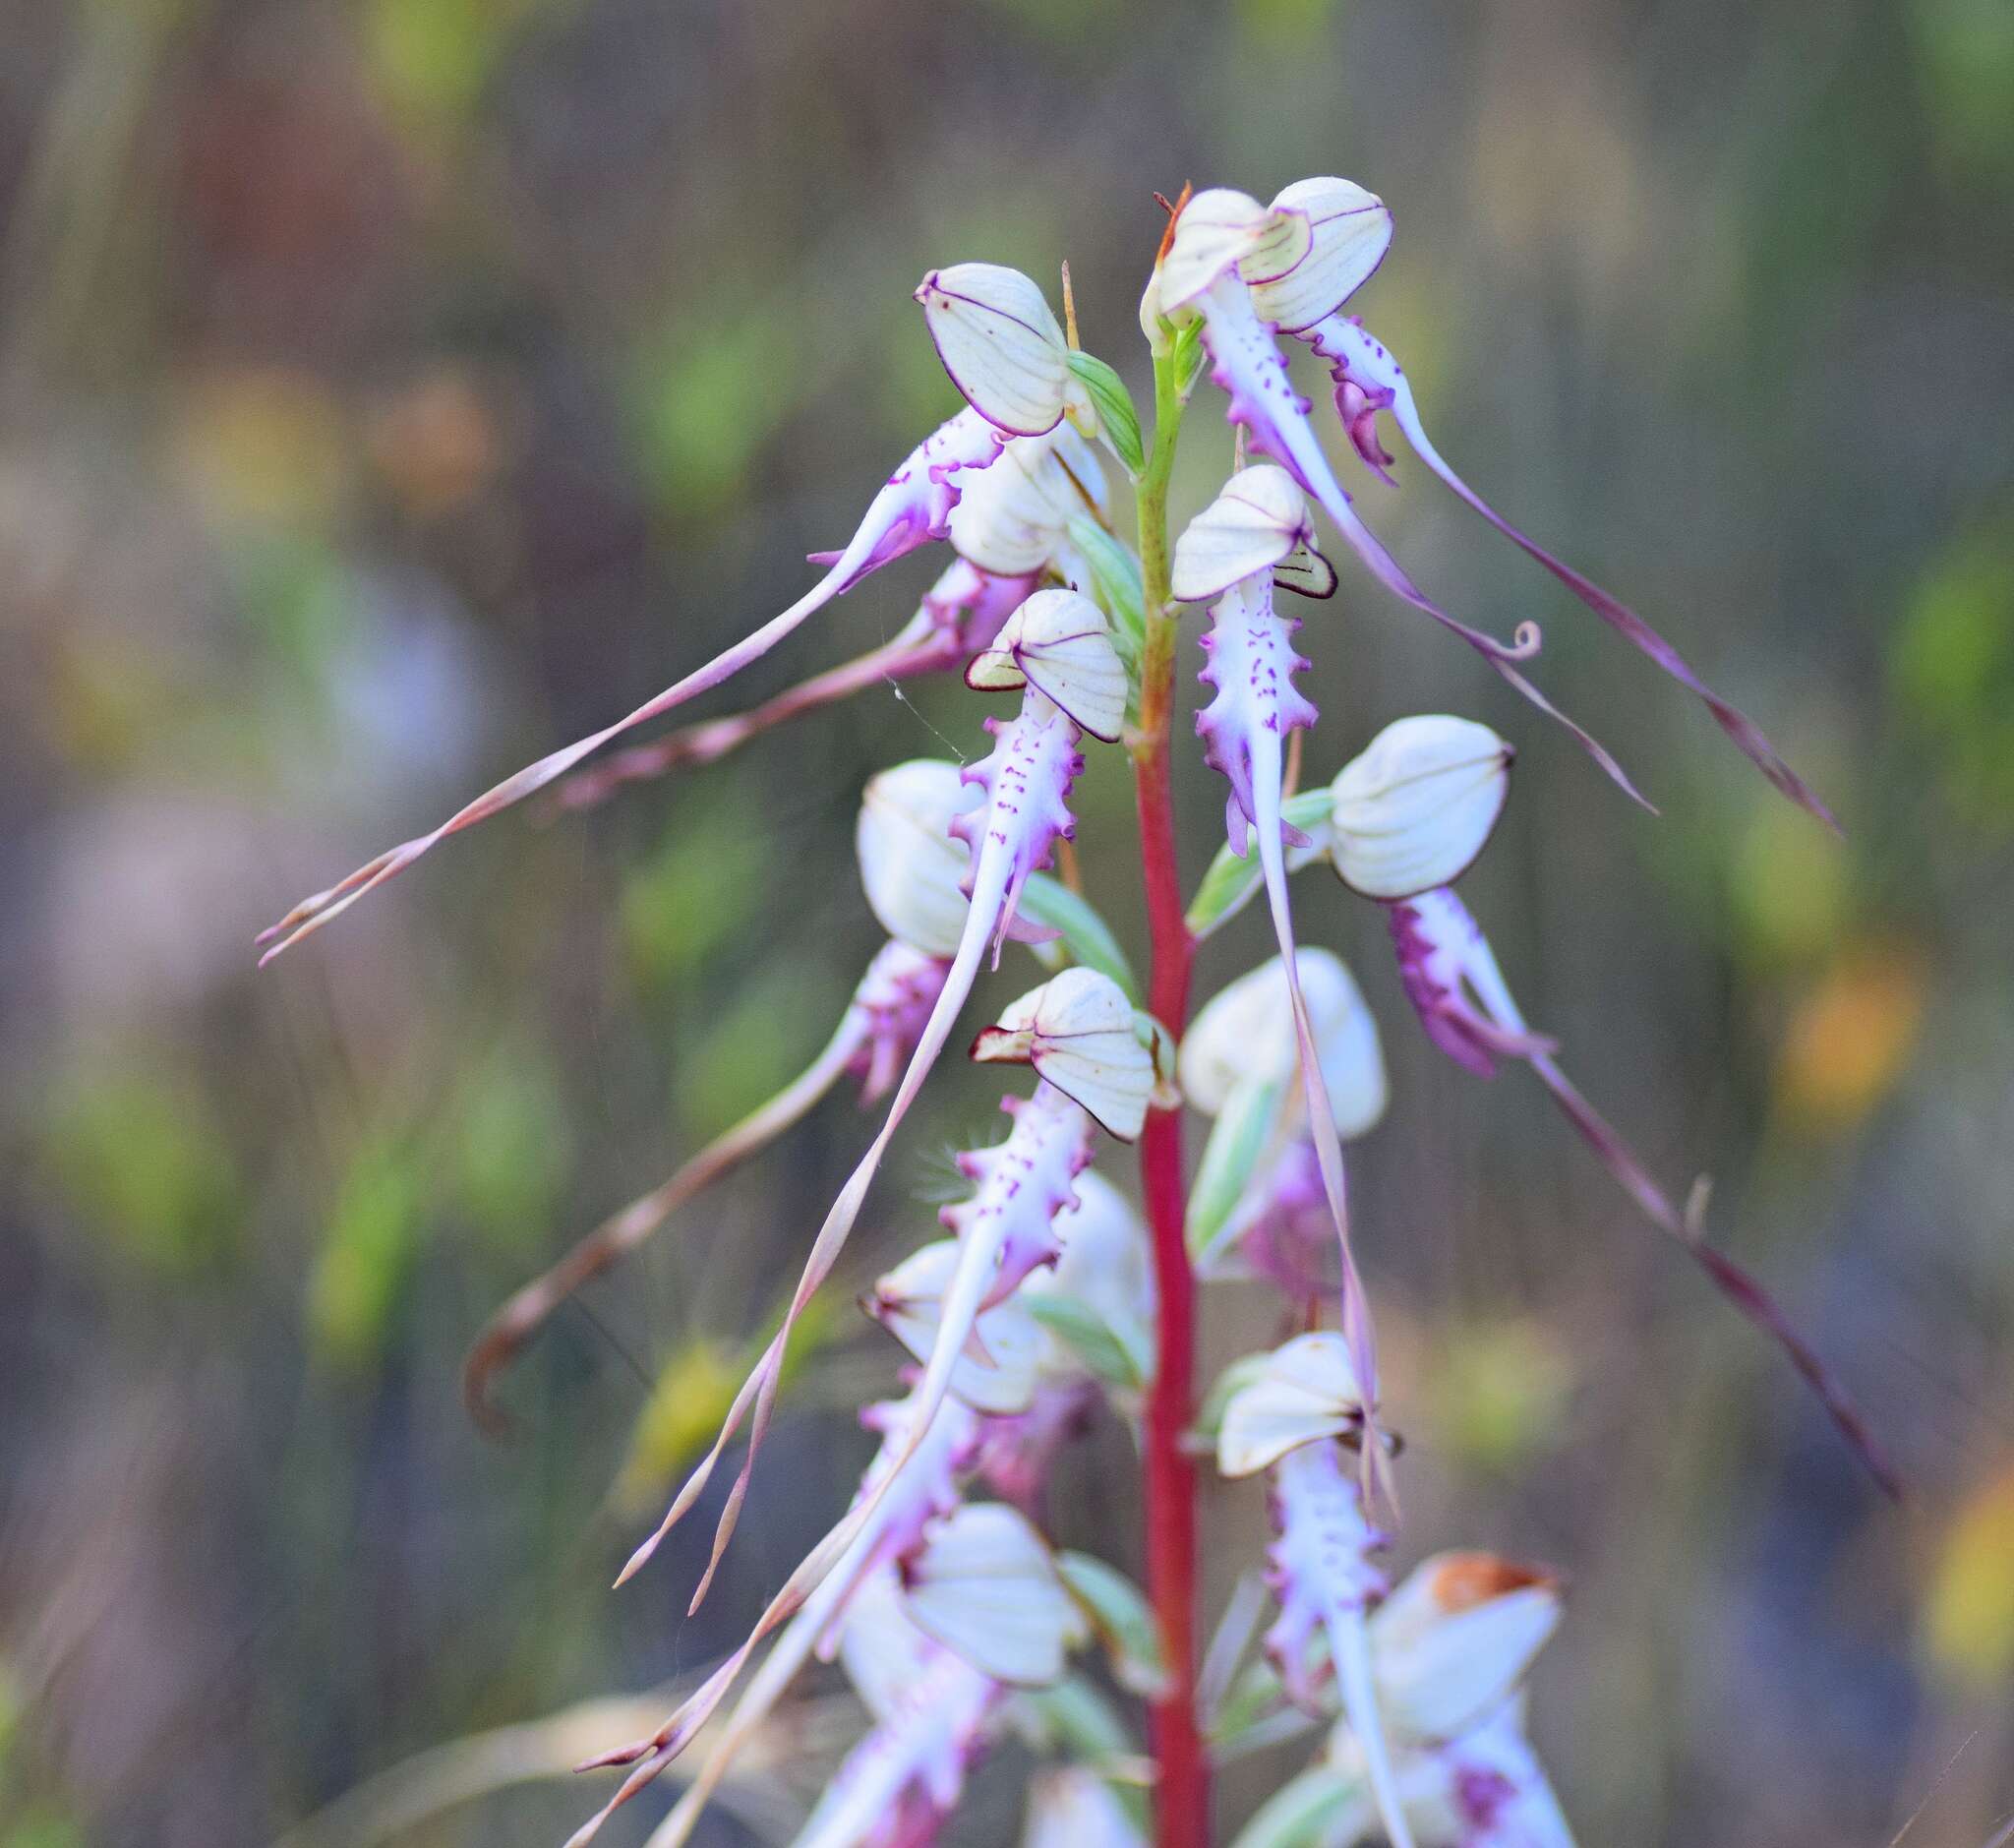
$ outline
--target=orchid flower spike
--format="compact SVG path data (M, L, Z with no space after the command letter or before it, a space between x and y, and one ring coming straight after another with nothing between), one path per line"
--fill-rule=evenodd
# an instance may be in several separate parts
M1336 412L1355 450L1368 468L1389 483L1392 457L1383 450L1376 432L1379 412L1389 410L1418 457L1461 500L1567 587L1613 629L1702 701L1720 727L1780 792L1837 832L1839 826L1827 806L1779 755L1755 724L1702 682L1669 641L1612 595L1533 542L1475 493L1443 458L1423 428L1409 382L1395 357L1355 319L1331 310L1313 324L1290 328L1332 366Z
M1493 1076L1499 1058L1520 1058L1537 1074L1564 1114L1648 1220L1683 1246L1743 1314L1776 1341L1827 1410L1835 1425L1885 1492L1899 1497L1900 1483L1849 1394L1756 1278L1706 1242L1691 1216L1681 1213L1619 1135L1570 1081L1555 1058L1556 1043L1532 1031L1515 1003L1487 941L1468 910L1453 892L1441 887L1387 906L1403 987L1429 1037L1449 1057L1481 1077Z
M680 768L712 764L761 735L819 708L882 686L954 669L992 640L1009 614L1038 586L1036 570L1002 576L960 556L948 566L893 638L848 662L807 679L744 712L692 724L570 773L553 793L556 805L569 811L592 807L629 784L655 778ZM1010 444L997 464L972 476L950 521L954 547L960 523L975 489L988 482L1012 460L1019 474L1021 446Z
M657 1530L632 1555L618 1582L634 1574L696 1500L744 1418L750 1423L747 1453L717 1526L712 1556L693 1602L702 1601L740 1513L774 1405L784 1356L797 1320L836 1262L890 1144L943 1047L990 945L995 956L1015 918L1019 896L1028 877L1048 861L1055 840L1075 833L1066 798L1084 764L1077 747L1086 734L1116 737L1123 716L1124 677L1097 607L1074 592L1038 592L1005 625L982 680L987 686L1020 686L1022 710L1010 724L986 721L997 742L991 756L963 774L983 793L984 803L956 816L951 829L972 853L966 888L969 902L944 984L920 1033L881 1129L845 1184L814 1239L796 1291L776 1335L733 1402L714 1445L684 1484Z
M1292 686L1292 676L1306 664L1293 650L1297 621L1275 613L1272 571L1307 542L1309 530L1301 491L1285 469L1264 465L1240 470L1177 542L1173 570L1175 593L1186 598L1214 598L1212 631L1203 644L1212 658L1200 677L1216 694L1196 720L1209 762L1229 782L1226 824L1230 848L1241 857L1255 832L1298 1046L1308 1122L1341 1256L1343 1319L1358 1378L1376 1403L1377 1373L1371 1318L1351 1249L1341 1150L1308 1008L1299 984L1285 857L1287 844L1306 845L1306 837L1285 827L1281 817L1286 735L1316 723L1317 711Z
M1367 1408L1352 1372L1347 1344L1331 1334L1299 1337L1257 1362L1225 1400L1218 1441L1219 1468L1233 1478L1269 1469L1275 1538L1268 1577L1280 1611L1265 1641L1291 1700L1312 1708L1318 1699L1310 1648L1317 1638L1326 1639L1339 1698L1364 1752L1378 1805L1392 1848L1414 1848L1384 1727L1372 1664L1369 1613L1390 1587L1372 1557L1389 1543L1367 1520L1357 1481L1343 1466L1341 1443L1377 1442L1367 1428Z
M964 263L928 272L915 292L945 369L975 410L1008 436L1036 437L1050 433L1067 415L1084 434L1096 435L1098 420L1088 392L1069 368L1070 347L1038 284L1019 270L988 263Z
M1384 586L1461 638L1526 699L1565 727L1625 792L1649 806L1610 753L1524 679L1515 665L1538 651L1537 626L1524 624L1510 645L1458 622L1426 596L1362 521L1333 473L1308 420L1309 405L1290 382L1267 310L1297 323L1314 308L1332 315L1382 256L1390 221L1375 201L1324 216L1323 188L1337 201L1371 199L1343 181L1316 181L1282 192L1270 208L1227 188L1197 194L1182 211L1142 305L1142 325L1164 346L1163 321L1200 320L1215 382L1229 395L1229 421L1246 429L1253 449L1277 461L1322 507L1357 556Z
M1006 437L969 408L958 413L919 445L876 495L851 543L831 559L826 575L803 597L738 643L610 726L524 768L468 805L432 831L382 854L331 888L303 902L259 938L266 962L324 925L370 891L406 868L441 840L490 817L543 789L616 738L720 685L788 636L808 618L874 570L922 545L948 537L949 519L972 474L990 466L999 455Z

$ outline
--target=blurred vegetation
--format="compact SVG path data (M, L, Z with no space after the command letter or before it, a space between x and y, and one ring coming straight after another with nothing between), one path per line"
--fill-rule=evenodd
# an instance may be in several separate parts
M1779 740L1846 818L1843 847L1774 801L1691 708L1414 469L1360 500L1400 554L1471 621L1545 623L1547 686L1622 748L1665 813L1637 815L1458 651L1355 581L1308 622L1323 778L1390 717L1440 705L1493 721L1520 745L1516 800L1468 890L1534 1019L1671 1183L1714 1173L1713 1233L1771 1278L1869 1405L1915 1489L1900 1513L1877 1503L1779 1364L1636 1224L1517 1076L1484 1088L1418 1043L1363 908L1310 884L1302 931L1350 958L1385 1025L1395 1104L1356 1158L1363 1240L1414 1461L1401 1554L1477 1543L1562 1565L1575 1595L1535 1693L1535 1725L1586 1844L1887 1842L1979 1848L2014 1807L2014 12L2001 0L1499 0L1453 9L1384 0L984 0L648 5L627 0L61 0L0 16L0 1848L259 1843L419 1749L660 1682L719 1652L844 1500L865 1450L848 1411L892 1379L891 1353L848 1306L885 1258L928 1235L942 1156L988 1122L994 1086L950 1073L835 1284L718 1592L687 1621L703 1522L619 1597L606 1582L740 1370L863 1128L837 1101L558 1320L507 1389L516 1441L478 1438L454 1378L465 1342L517 1282L800 1068L825 1038L875 939L850 866L855 798L884 762L978 748L973 698L952 686L869 696L717 765L543 828L515 815L453 844L260 979L248 944L289 903L543 749L602 722L789 599L918 431L953 402L907 291L932 262L1072 263L1087 342L1141 384L1133 307L1159 227L1151 190L1348 172L1392 202L1399 239L1359 306L1404 356L1443 447L1510 515L1625 592ZM749 697L894 632L933 566L878 577L747 679ZM1081 849L1091 893L1123 931L1137 923L1126 778L1098 761L1083 787ZM1135 1563L1122 1432L1067 1466L1060 1538ZM471 1804L412 1840L559 1840L583 1806L563 1785ZM1256 1496L1222 1494L1210 1517L1217 1601L1261 1543ZM1233 1288L1210 1305L1214 1359L1269 1337L1267 1305ZM1194 756L1180 770L1194 873L1212 851L1221 796ZM961 1840L1011 1839L1012 1783L984 1783ZM1250 918L1209 948L1213 985L1266 953ZM1250 1806L1293 1761L1275 1754L1225 1779L1226 1811ZM1177 486L1193 507L1225 453L1197 440Z

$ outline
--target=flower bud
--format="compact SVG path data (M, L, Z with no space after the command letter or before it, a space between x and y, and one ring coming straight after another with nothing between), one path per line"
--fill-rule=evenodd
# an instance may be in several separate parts
M976 1409L998 1416L1026 1411L1035 1395L1037 1369L1045 1349L1045 1335L1027 1308L1011 1297L977 1315L971 1341L952 1368L951 1394ZM878 1282L860 1306L919 1361L927 1363L937 1343L944 1295L958 1267L961 1247L957 1239L942 1239L923 1246Z
M948 957L956 953L970 907L962 887L970 862L969 852L949 832L952 820L976 805L977 797L954 762L918 758L880 772L866 784L856 831L857 855L869 906L888 934L932 957Z
M1105 742L1115 742L1123 731L1127 690L1125 670L1112 643L1104 615L1089 598L1069 589L1051 589L1035 593L1008 620L992 646L976 656L966 672L967 684L977 690L1006 690L1032 685L1063 711L1082 731Z
M1106 975L1074 965L1010 1005L995 1025L981 1031L971 1051L977 1062L1030 1062L1043 1080L1072 1100L1115 1137L1129 1142L1139 1135L1155 1086L1153 1056L1140 1035L1135 1011L1122 990Z
M1038 285L1015 268L970 262L927 273L915 292L944 367L969 402L991 424L1012 436L1039 436L1053 429L1063 415L1072 383L1065 339Z
M918 1628L994 1681L1011 1686L1042 1686L1061 1677L1069 1648L1088 1640L1088 1624L1061 1579L1049 1547L1025 1515L1000 1503L964 1505L930 1526L919 1554L904 1564L904 1608Z
M1489 838L1507 799L1512 748L1485 725L1446 715L1422 715L1399 720L1385 728L1333 780L1332 855L1337 873L1355 892L1380 900L1402 900L1452 882L1472 864Z
M1231 1479L1255 1474L1305 1444L1361 1432L1364 1420L1362 1398L1344 1337L1332 1331L1302 1335L1261 1358L1225 1401L1218 1435L1217 1451L1219 1471Z
M1296 333L1335 312L1376 269L1390 247L1392 230L1392 213L1379 198L1347 179L1320 176L1296 182L1276 194L1271 209L1304 211L1310 223L1311 248L1307 257L1284 275L1264 281L1245 271L1259 317L1283 332Z
M1235 472L1214 501L1189 523L1175 544L1170 589L1179 601L1194 602L1213 600L1245 577L1284 562L1311 534L1303 493L1286 470L1273 463L1260 463Z
M1372 1617L1371 1630L1381 1708L1393 1733L1422 1741L1453 1739L1484 1718L1509 1697L1558 1624L1561 1608L1560 1583L1554 1573L1479 1552L1450 1552L1422 1561Z
M1283 963L1276 956L1226 986L1199 1013L1181 1043L1178 1071L1185 1100L1207 1115L1216 1116L1242 1084L1291 1084L1297 1070L1298 1050ZM1389 1095L1376 1023L1347 968L1333 953L1317 947L1298 950L1296 966L1338 1135L1353 1137L1365 1133L1383 1114Z

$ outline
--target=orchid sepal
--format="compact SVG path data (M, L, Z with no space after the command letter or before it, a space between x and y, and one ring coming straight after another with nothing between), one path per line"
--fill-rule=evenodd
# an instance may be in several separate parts
M1366 1405L1346 1342L1334 1333L1317 1332L1298 1337L1255 1361L1224 1401L1215 1445L1218 1472L1231 1480L1261 1472L1300 1447L1338 1438L1361 1441L1366 1427Z
M1109 1133L1123 1142L1137 1139L1155 1087L1155 1061L1136 1027L1137 1012L1115 983L1095 971L1079 967L1066 970L1005 1010L996 1024L979 1033L970 1054L977 1062L1028 1062L1048 1083L1078 1103Z
M999 1503L962 1506L934 1522L904 1572L904 1605L912 1622L989 1678L1006 1686L1043 1686L1060 1678L1069 1650L1089 1640L1089 1626L1063 1580L1051 1550L1026 1516Z
M1295 181L1274 197L1272 209L1300 211L1309 218L1311 248L1305 259L1284 275L1265 281L1246 275L1259 316L1282 332L1295 333L1334 313L1376 271L1390 248L1393 217L1382 201L1354 182L1332 176Z
M1214 601L1245 577L1282 565L1300 548L1312 544L1312 533L1301 489L1287 470L1274 463L1262 463L1236 471L1213 503L1190 521L1175 543L1171 576L1172 594L1182 602Z
M993 264L969 263L927 272L915 292L942 364L973 409L1007 436L1045 436L1063 418L1073 383L1067 343L1039 286L1020 271Z
M1026 686L1037 687L1084 731L1105 743L1117 742L1123 730L1128 692L1127 676L1113 646L1104 613L1088 597L1068 588L1037 591L1009 618L990 647L976 655L966 671L967 685L978 690L1011 690Z

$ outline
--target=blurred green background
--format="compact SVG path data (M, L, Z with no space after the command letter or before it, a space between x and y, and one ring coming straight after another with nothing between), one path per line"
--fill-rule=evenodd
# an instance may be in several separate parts
M614 716L792 597L916 436L955 404L908 293L926 266L978 257L1075 274L1086 343L1144 384L1134 307L1161 223L1151 191L1348 173L1393 205L1397 243L1357 306L1405 358L1441 447L1508 513L1629 597L1777 739L1845 818L1844 848L1768 793L1697 710L1410 464L1360 504L1428 585L1486 627L1544 622L1546 685L1621 750L1665 814L1637 813L1471 658L1352 573L1305 628L1324 778L1392 716L1448 708L1494 722L1521 750L1507 825L1465 888L1534 1019L1669 1184L1714 1174L1713 1234L1772 1280L1868 1405L1914 1489L1900 1512L1879 1502L1780 1361L1641 1225L1518 1072L1486 1087L1436 1058L1406 1019L1374 915L1309 874L1302 932L1351 960L1384 1026L1395 1100L1354 1160L1362 1241L1408 1442L1405 1559L1453 1543L1541 1556L1571 1575L1569 1621L1535 1677L1534 1723L1584 1844L1880 1845L1981 1847L2014 1810L2014 14L2003 1L1189 0L28 0L0 20L0 1845L260 1843L416 1750L704 1664L841 1507L867 1448L849 1409L893 1380L893 1348L844 1312L772 1443L719 1591L687 1622L702 1524L619 1596L607 1589L866 1131L841 1099L560 1320L510 1383L514 1442L478 1437L455 1385L463 1346L508 1288L791 1074L821 1044L876 939L850 862L859 788L883 763L981 748L975 698L953 685L872 695L713 766L543 828L519 812L457 841L260 978L249 941L290 903L541 751ZM836 1305L930 1230L948 1151L992 1134L994 1084L961 1069L933 1088L832 1291ZM892 634L938 563L918 559L875 578L746 679L762 691ZM1128 780L1106 751L1080 790L1086 883L1119 927L1138 930ZM1136 1564L1119 1431L1066 1470L1063 1535ZM564 1835L587 1794L563 1784L456 1811L406 1840L537 1844ZM1263 1543L1257 1493L1210 1508L1214 1602ZM1178 753L1192 877L1215 845L1221 794L1192 747ZM1212 1296L1213 1358L1270 1338L1260 1291ZM1176 493L1193 510L1226 460L1207 387ZM982 1779L960 1841L1010 1839L1016 1770ZM1251 918L1206 951L1205 991L1266 954ZM1225 1779L1228 1818L1298 1760L1287 1753Z

